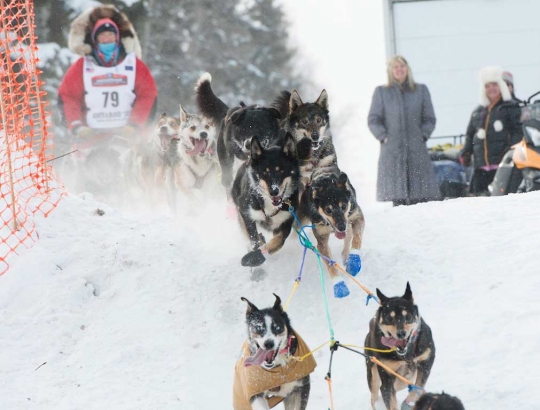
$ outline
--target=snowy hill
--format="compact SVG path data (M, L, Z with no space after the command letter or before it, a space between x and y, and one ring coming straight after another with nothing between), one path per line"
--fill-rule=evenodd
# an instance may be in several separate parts
M230 409L233 367L245 336L243 295L261 308L273 303L272 291L287 300L300 266L302 249L293 236L282 251L265 263L266 278L252 278L250 272L238 264L246 246L235 221L223 219L223 204L212 205L177 223L165 216L125 215L86 196L69 196L48 219L37 220L40 238L36 245L13 261L11 270L0 279L0 401L2 409L72 410L77 409ZM464 199L397 208L373 204L364 208L367 222L363 250L363 268L358 279L374 291L377 286L387 295L401 295L408 280L421 313L433 331L438 355L427 387L430 392L444 390L461 398L467 409L532 409L540 399L538 370L540 341L535 327L540 318L536 302L540 284L538 246L540 242L539 193L506 197ZM301 284L287 309L294 326L313 349L329 339L315 256L309 255ZM370 408L363 358L341 348L334 356L333 387L336 410ZM373 301L366 308L364 292L350 281L351 296L342 300L332 299L327 280L330 310L337 341L361 345L377 305ZM330 402L325 376L330 352L326 347L315 354L318 366L314 374L309 409L328 409ZM340 243L333 237L331 244L335 255L339 255ZM93 213L98 207L106 211L102 217Z

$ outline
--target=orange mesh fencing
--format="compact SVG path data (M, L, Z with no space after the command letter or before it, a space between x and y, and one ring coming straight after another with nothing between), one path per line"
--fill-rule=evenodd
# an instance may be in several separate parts
M0 206L0 275L7 271L9 258L17 254L18 249L30 247L38 238L33 216L37 214L46 216L55 208L64 192L62 185L57 181L48 162L54 157L51 117L46 111L46 93L41 90L43 84L40 80L41 71L37 67L38 62L34 20L33 0L0 0Z

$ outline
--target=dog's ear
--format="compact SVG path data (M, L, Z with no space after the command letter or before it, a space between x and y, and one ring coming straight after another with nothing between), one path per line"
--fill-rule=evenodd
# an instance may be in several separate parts
M279 296L274 293L273 294L276 299L274 304L273 309L279 311L279 312L283 312L283 308L281 304L281 300Z
M378 288L376 288L376 292L379 299L381 303L382 304L387 303L385 302L389 300L389 298L384 295Z
M238 110L234 112L230 115L229 119L231 123L238 126L238 125L244 121L247 111L248 110L242 109L238 109Z
M316 101L316 104L328 111L329 108L328 103L328 95L325 89L323 89L320 95Z
M166 114L165 112L161 114L160 119L166 117L167 117L167 112Z
M295 157L296 155L296 144L293 136L288 131L283 141L282 147L282 151L285 155Z
M246 298L242 297L241 296L241 300L247 303L248 306L247 307L246 314L252 313L253 312L258 311L258 308L248 300Z
M260 158L261 157L263 153L263 149L259 141L258 137L254 136L251 140L250 149L251 158L252 160L256 160Z
M280 120L283 118L281 113L278 109L274 108L270 108L268 109L272 116L277 119Z
M343 186L347 184L348 178L347 174L343 172L339 175L337 184L338 188L342 188Z
M184 123L187 121L188 115L187 111L183 108L181 104L180 105L180 120L183 124Z
M291 113L293 112L303 105L303 103L297 91L295 90L294 90L291 95L289 103L289 108Z
M415 302L414 301L412 293L409 282L407 282L407 284L405 292L402 298L411 302Z

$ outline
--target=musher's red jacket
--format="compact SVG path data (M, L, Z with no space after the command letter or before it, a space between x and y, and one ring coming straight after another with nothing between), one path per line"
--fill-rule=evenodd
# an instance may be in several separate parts
M85 94L83 78L83 66L85 57L81 57L68 69L58 90L58 97L60 98L65 120L70 130L80 125L86 125L86 108L84 98ZM134 93L136 97L132 109L128 123L134 126L143 128L152 115L157 96L157 89L155 81L146 65L138 58L136 58L135 85Z

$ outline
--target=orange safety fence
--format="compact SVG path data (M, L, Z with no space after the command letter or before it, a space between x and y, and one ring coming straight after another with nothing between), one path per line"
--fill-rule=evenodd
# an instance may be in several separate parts
M9 267L8 260L20 250L29 247L39 238L34 222L34 215L46 216L56 207L64 192L63 186L56 180L49 162L54 156L51 116L45 109L47 105L45 92L41 90L43 83L40 79L41 72L37 66L38 62L34 20L33 0L0 0L0 207L0 275L6 272Z

